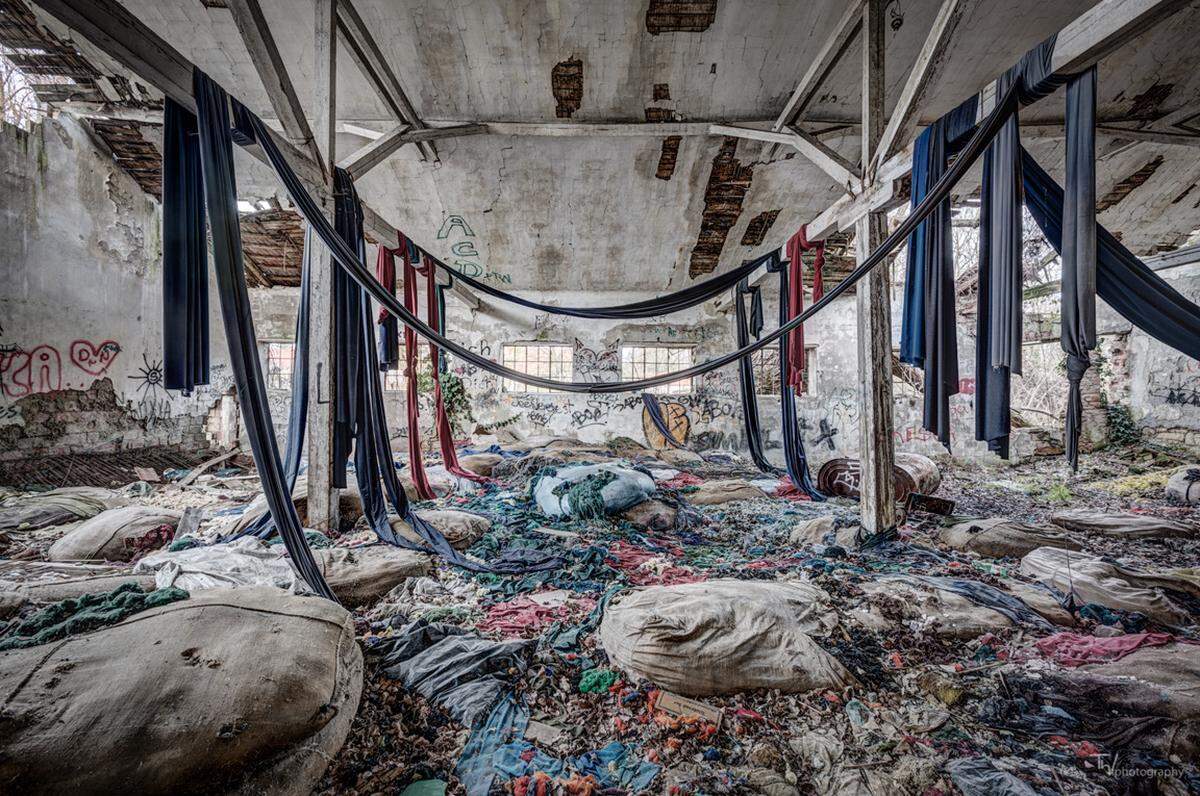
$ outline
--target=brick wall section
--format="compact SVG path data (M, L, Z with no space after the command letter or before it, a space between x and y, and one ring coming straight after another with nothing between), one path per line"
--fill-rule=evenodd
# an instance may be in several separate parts
M111 378L97 380L86 390L68 389L30 395L12 403L25 422L0 426L0 461L13 461L35 455L56 455L94 451L114 451L152 446L180 446L194 450L206 449L209 445L205 437L202 417L191 415L150 418L139 417L131 405L118 400Z

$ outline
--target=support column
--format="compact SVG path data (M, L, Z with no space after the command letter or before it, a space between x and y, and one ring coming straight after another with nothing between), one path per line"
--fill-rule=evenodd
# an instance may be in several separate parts
M857 289L857 326L860 399L861 404L860 439L861 474L860 491L861 523L864 533L872 534L893 529L896 524L895 492L893 478L894 455L889 268L883 264L869 272L859 283ZM874 179L867 171L884 129L884 0L868 0L863 13L862 167L865 183ZM860 264L885 238L885 214L872 212L855 223L856 254Z
M310 285L311 295L309 362L308 457L308 527L321 531L336 530L338 523L338 490L331 484L334 465L333 429L335 413L333 286L333 265L329 249L318 241L311 259ZM313 129L315 141L323 156L327 183L322 199L327 217L332 217L332 165L336 157L335 145L336 123L335 113L336 59L336 0L316 0L314 107Z

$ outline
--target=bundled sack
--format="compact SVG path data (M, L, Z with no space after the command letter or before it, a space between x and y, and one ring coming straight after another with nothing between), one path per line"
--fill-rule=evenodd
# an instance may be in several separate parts
M7 497L0 505L0 531L34 530L91 518L106 509L123 505L127 502L124 497L111 490L93 487L69 487L45 492Z
M532 486L533 496L541 512L553 517L569 516L588 519L593 519L623 511L647 499L654 493L656 486L652 477L640 471L608 463L592 465L576 465L558 468L550 468L535 479Z
M339 523L343 528L352 525L364 514L361 499L355 486L349 486L339 491L338 511ZM249 527L270 511L264 494L258 494L230 530L229 535L237 535ZM307 483L305 478L298 478L291 494L302 527L310 527L307 512Z
M18 595L24 600L37 604L55 602L95 593L111 591L124 584L133 583L147 590L156 588L154 575L137 575L126 565L69 563L25 561L0 561L0 591Z
M363 665L349 612L328 600L292 596L276 589L211 590L177 603L139 613L114 626L52 644L0 653L0 689L7 695L6 720L0 723L0 781L10 793L107 793L184 794L242 789L257 793L309 793L344 742L359 703Z
M248 535L229 542L175 551L160 551L144 557L134 567L134 574L153 574L158 588L173 586L192 592L205 590L253 587L273 587L293 593L307 592L308 588L283 555L283 549ZM327 552L320 549L313 554Z
M492 525L488 517L471 512L457 510L445 509L443 510L422 510L414 512L443 535L454 549L465 550L477 541ZM401 518L391 518L391 526L397 534L417 544L426 544L425 540L412 529L408 522Z
M163 526L168 526L172 530L176 527L182 515L179 511L157 507L135 505L106 510L74 528L50 547L46 556L52 561L87 561L91 560L130 561L138 551L140 542Z
M1200 525L1132 513L1105 513L1086 510L1067 510L1054 513L1051 517L1052 524L1069 530L1119 538L1196 538L1200 533Z
M968 519L940 530L938 536L942 543L955 550L974 553L989 558L1021 557L1038 547L1054 547L1071 550L1080 550L1081 546L1062 533L1052 529L1003 518Z
M690 503L696 505L715 505L733 501L759 498L763 498L767 496L763 490L744 480L738 479L708 481L698 486L696 490L686 494L685 499Z
M1030 552L1022 559L1020 569L1022 575L1041 582L1073 598L1077 604L1095 603L1114 610L1138 612L1167 626L1188 626L1196 621L1186 610L1168 597L1160 587L1169 586L1181 591L1193 591L1198 587L1194 575L1190 579L1186 574L1175 576L1169 573L1140 573L1083 553L1045 547Z
M694 696L732 693L755 688L775 688L793 693L825 688L837 690L856 682L854 676L811 638L810 633L825 633L837 620L824 591L806 582L720 580L646 588L614 599L605 612L599 631L602 646L614 664L673 692Z
M1180 503L1193 506L1200 505L1200 465L1189 465L1178 468L1170 475L1165 488L1167 497Z
M339 601L348 608L354 608L377 601L406 579L426 575L432 563L427 555L386 544L375 544L356 548L334 547L314 551L314 557L326 581Z

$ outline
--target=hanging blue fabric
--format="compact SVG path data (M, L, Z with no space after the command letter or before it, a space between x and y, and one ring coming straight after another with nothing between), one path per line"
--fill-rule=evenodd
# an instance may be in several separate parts
M789 335L783 335L779 340L780 393L782 424L782 435L787 473L794 486L815 501L823 501L827 498L816 487L811 477L795 404L795 393L791 383L789 364ZM789 280L787 263L780 261L777 254L768 266L768 270L776 270L779 275L779 322L782 327L792 317L789 308Z
M751 357L745 356L738 360L739 387L747 447L753 462L760 471L777 476L782 475L784 471L771 464L765 455L761 434L761 424L758 408L756 384ZM742 278L734 289L735 331L737 344L739 348L749 343L752 334L757 340L763 327L763 314L761 292L759 286L750 286L747 278ZM745 303L745 297L751 298L751 308L748 319Z

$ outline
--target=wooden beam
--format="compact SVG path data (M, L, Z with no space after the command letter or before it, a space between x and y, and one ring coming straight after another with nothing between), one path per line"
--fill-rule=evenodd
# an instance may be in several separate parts
M420 118L395 74L351 0L339 0L337 7L338 32L345 37L348 48L363 74L392 111L398 121L407 122L416 130L427 126ZM435 161L439 158L434 143L426 141L418 144L425 160Z
M310 524L315 530L336 531L339 523L339 491L332 478L337 467L334 447L336 392L336 308L333 300L335 268L329 247L317 244L312 251L309 280L310 324L307 367L309 371L308 420L308 515ZM337 0L315 0L313 105L316 111L313 121L314 138L320 150L318 157L329 164L336 163L336 129L337 41L335 32ZM323 211L328 218L333 214L331 189L323 197Z
M870 270L861 281L856 292L860 417L860 523L866 535L893 531L896 525L894 477L894 436L889 268L881 267ZM873 157L883 132L885 31L884 0L869 0L863 12L862 162L864 170ZM885 238L885 216L878 212L870 212L856 223L856 256L860 264Z
M803 115L823 81L847 49L851 40L861 27L863 0L854 0L847 3L846 9L830 36L811 60L808 68L791 94L784 108L773 124L772 130L777 132L792 124Z
M277 46L268 26L258 0L228 0L228 6L275 113L282 124L285 134L294 146L306 152L317 162L324 166L311 129Z
M1191 0L1104 0L1084 13L1059 33L1051 60L1051 68L1056 73L1071 73L1085 70L1133 38L1191 4Z
M891 155L898 136L906 131L916 114L926 88L945 59L947 46L962 15L964 0L943 0L923 45L911 70L890 118L883 132L868 172L873 172L883 160Z
M828 174L837 184L850 193L856 193L860 188L859 169L812 135L796 130L781 132L766 131L735 126L712 124L709 128L710 135L730 136L750 139L791 146L801 154Z
M1052 64L1064 63L1071 71L1078 71L1091 65L1126 42L1189 4L1193 0L1101 0L1098 4L1064 28L1058 37ZM858 199L841 198L818 216L819 223L809 224L810 240L819 240L831 233L854 224L870 209L879 210L894 196L892 188L881 184L911 171L911 146L904 151L885 160L878 170L875 182L864 186L863 196ZM994 79L979 91L981 116L990 111L996 100L996 85ZM862 200L872 196L879 204Z
M406 143L405 134L411 130L411 125L405 122L400 124L365 146L357 150L351 155L338 164L350 173L353 178L357 180L360 176L382 162Z

